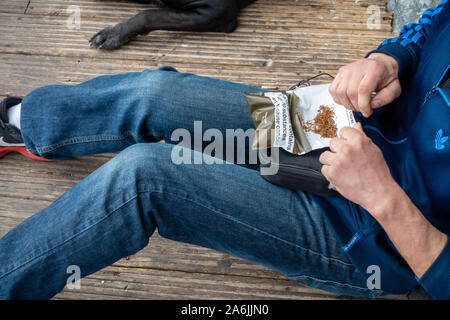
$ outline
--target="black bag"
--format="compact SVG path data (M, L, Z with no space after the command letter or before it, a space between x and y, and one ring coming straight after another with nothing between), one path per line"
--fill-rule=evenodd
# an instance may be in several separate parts
M325 197L337 196L339 193L330 187L329 183L321 172L322 165L319 161L320 154L330 148L325 148L314 150L303 155L295 155L288 152L281 148L271 148L265 152L259 152L259 157L261 162L260 169L261 176L270 183L281 186L286 188L308 192ZM278 169L275 174L265 174L263 170L272 166Z
M335 189L331 188L328 181L321 172L322 165L319 160L320 155L325 151L330 150L328 148L317 149L302 155L295 155L288 152L281 148L271 148L263 152L259 152L259 157L261 162L260 169L261 176L270 183L291 189L300 190L324 197L338 196L339 194ZM289 89L302 86L309 86L311 80L324 75L335 78L327 73L322 73L300 82ZM265 169L276 165L278 169L275 174L264 174Z

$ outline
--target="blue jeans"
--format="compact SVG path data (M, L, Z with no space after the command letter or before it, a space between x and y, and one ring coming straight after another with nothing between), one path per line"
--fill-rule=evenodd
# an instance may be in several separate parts
M226 129L253 129L244 93L261 89L220 80L179 73L168 66L154 71L99 77L76 86L49 86L35 90L23 99L21 124L23 137L29 151L42 157L59 160L87 154L121 151L118 155L73 187L48 207L27 219L0 239L0 299L48 299L63 289L69 276L66 272L69 265L79 265L82 278L144 248L155 230L163 237L220 251L269 267L300 283L339 294L372 298L385 292L366 288L366 276L358 271L343 251L331 228L320 210L307 193L282 188L265 182L250 163L174 164L171 157L174 145L170 135L175 129L184 128L193 133L193 121L202 120L203 131L214 127L225 134ZM198 151L184 149L193 158L203 155ZM204 155L204 162L211 163L211 156ZM167 143L152 143L164 139Z

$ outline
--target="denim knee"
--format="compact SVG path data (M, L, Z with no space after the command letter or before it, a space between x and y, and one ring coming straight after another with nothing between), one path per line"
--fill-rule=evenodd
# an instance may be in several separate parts
M147 69L142 71L139 75L139 81L141 85L146 86L151 86L152 91L161 96L167 95L169 91L173 90L175 83L182 75L182 73L180 73L174 68L170 66L166 66L153 70ZM140 85L135 83L134 83L134 85Z
M141 182L147 185L152 184L157 176L158 176L162 173L167 173L167 167L171 165L171 148L167 145L163 143L139 143L128 147L121 152L114 158L110 162L109 169L111 176L116 176L117 178L123 179L122 182L116 181L124 185L130 182L139 184Z
M125 172L125 171L130 173L142 170L142 168L146 168L147 170L156 166L162 162L170 161L170 152L169 155L169 159L162 159L166 157L165 156L164 147L159 143L137 143L139 144L134 144L126 148L122 151L114 158L111 160L113 163L113 169L120 172Z

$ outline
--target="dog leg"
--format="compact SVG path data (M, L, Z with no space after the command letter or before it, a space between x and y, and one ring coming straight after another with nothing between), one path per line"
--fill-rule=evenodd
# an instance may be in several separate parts
M99 49L108 50L113 50L118 48L129 41L134 37L138 35L142 35L154 30L171 30L194 31L227 32L231 32L236 28L239 9L234 1L217 1L222 4L218 4L210 0L208 5L202 2L201 6L188 7L186 10L179 10L170 8L152 9L142 11L128 20L120 23L114 26L109 26L95 34L90 40L91 46Z

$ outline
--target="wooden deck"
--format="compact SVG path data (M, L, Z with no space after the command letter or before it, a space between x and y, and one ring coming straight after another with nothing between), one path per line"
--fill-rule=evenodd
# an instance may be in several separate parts
M0 98L9 95L24 96L34 88L51 84L75 84L99 75L120 73L172 65L180 71L221 78L267 88L287 88L301 79L319 72L335 73L339 67L362 56L391 34L391 15L385 11L385 0L356 1L352 0L259 0L242 12L239 28L233 34L173 32L157 31L136 40L116 52L100 52L89 48L88 39L99 29L129 17L145 6L133 3L91 0L7 0L0 3ZM207 249L166 240L156 234L146 249L82 280L81 290L64 290L54 299L333 299L348 298L309 288L288 280L280 274L257 265ZM0 237L29 216L47 206L67 190L113 156L109 154L82 157L59 163L44 163L29 160L14 154L0 160ZM69 15L66 11L69 5L78 5L81 10L81 29L68 29L66 23ZM381 29L368 29L368 4L377 5L381 12Z

